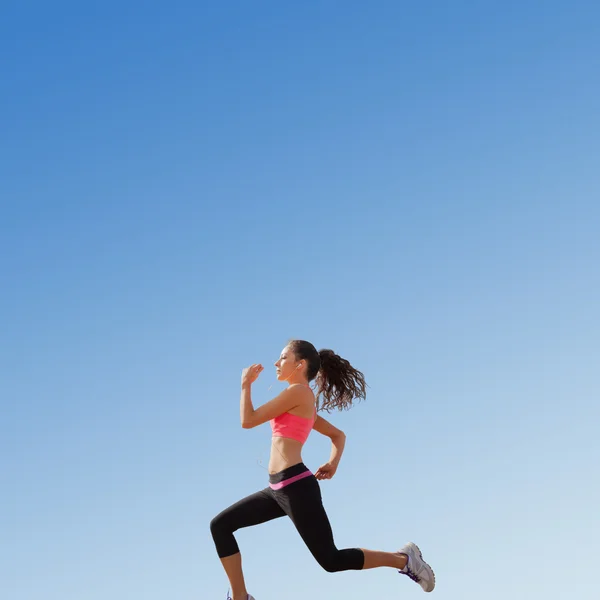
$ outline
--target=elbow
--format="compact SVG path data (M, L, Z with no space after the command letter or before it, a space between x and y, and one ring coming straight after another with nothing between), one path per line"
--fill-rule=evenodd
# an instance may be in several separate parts
M339 441L345 441L346 437L345 433L343 431L339 430L332 436L332 440Z
M242 421L241 425L243 429L251 429L253 426L253 424L249 421Z

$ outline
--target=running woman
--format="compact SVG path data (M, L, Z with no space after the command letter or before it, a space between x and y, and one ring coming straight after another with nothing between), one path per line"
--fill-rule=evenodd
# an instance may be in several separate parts
M234 535L238 529L255 525L288 515L311 553L322 568L329 572L391 567L415 581L427 592L434 591L435 577L431 568L423 559L418 547L411 541L395 553L355 548L338 549L335 545L331 526L322 503L319 480L330 480L337 470L345 445L345 434L316 412L351 408L353 400L366 398L365 377L347 361L328 349L318 351L310 342L295 339L286 345L275 365L277 380L288 383L288 387L272 400L255 409L251 397L251 387L264 369L259 363L243 369L241 380L240 416L242 428L249 429L270 421L272 432L268 487L236 502L212 519L210 526L216 549L229 581L233 600L255 600L246 590L240 551ZM304 464L301 454L302 448L312 429L330 438L332 443L330 459L313 474ZM314 379L316 384L316 397L309 384Z

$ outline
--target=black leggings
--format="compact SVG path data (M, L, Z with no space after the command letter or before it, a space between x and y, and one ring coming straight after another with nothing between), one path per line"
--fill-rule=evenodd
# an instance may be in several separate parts
M289 516L306 545L321 567L329 572L363 569L364 561L364 553L360 548L336 549L329 520L323 506L319 483L302 462L270 476L269 483L275 486L300 475L298 480L277 489L268 487L237 502L221 512L209 524L219 558L223 558L239 553L239 548L233 533L238 529L263 523L286 515Z

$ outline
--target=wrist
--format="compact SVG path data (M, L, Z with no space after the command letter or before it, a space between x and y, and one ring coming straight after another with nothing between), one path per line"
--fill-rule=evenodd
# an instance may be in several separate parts
M241 386L242 390L250 390L251 388L252 383L250 382L242 382Z

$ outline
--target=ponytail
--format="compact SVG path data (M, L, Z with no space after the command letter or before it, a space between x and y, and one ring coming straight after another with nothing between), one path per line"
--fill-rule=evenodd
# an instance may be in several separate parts
M330 411L334 409L340 410L347 410L351 408L355 400L366 399L366 383L363 373L353 367L348 361L329 349L323 349L318 352L320 359L320 368L316 376L318 405L320 410Z
M318 352L312 343L302 340L289 340L288 347L299 360L303 359L307 361L307 377L309 381L315 380L317 385L316 395L318 410L329 412L334 409L346 410L352 407L353 401L366 398L366 382L363 374L352 366L349 362L338 355L330 349L323 349Z

